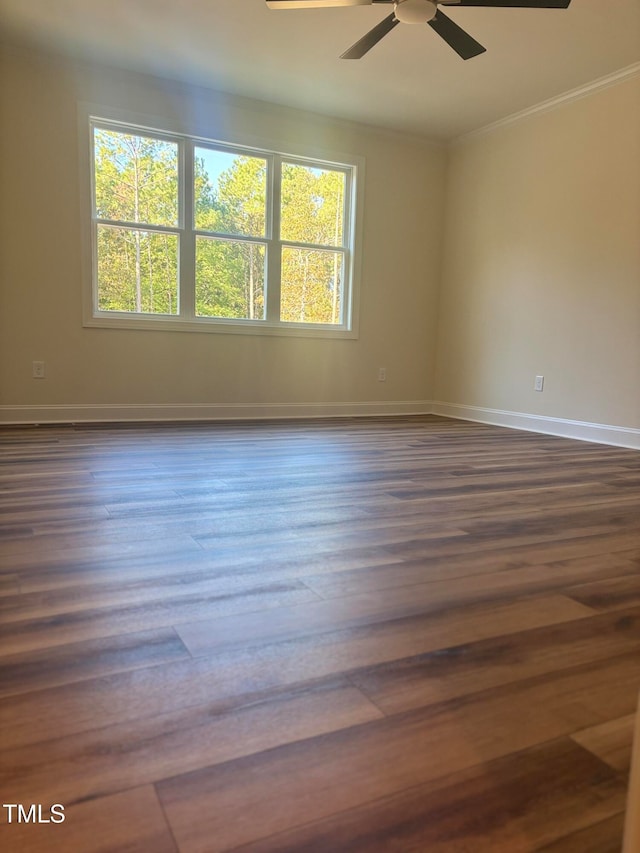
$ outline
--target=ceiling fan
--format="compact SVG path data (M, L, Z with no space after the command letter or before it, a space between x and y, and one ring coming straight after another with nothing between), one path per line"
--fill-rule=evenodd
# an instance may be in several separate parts
M408 24L428 24L461 58L466 60L483 53L486 49L439 9L438 6L481 7L511 7L548 9L555 8L567 9L572 0L266 0L268 7L272 9L292 9L371 5L376 4L393 4L394 11L339 57L345 59L360 59L399 23Z

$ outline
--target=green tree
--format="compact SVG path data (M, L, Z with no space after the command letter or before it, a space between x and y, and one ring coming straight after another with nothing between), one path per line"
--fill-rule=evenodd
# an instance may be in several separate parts
M259 319L264 318L264 247L259 243L199 237L197 241L196 258L196 313L201 316ZM260 158L237 156L231 167L219 175L216 185L204 179L196 190L196 228L231 236L264 237L266 228L266 161ZM199 160L200 173L204 172L204 162Z
M176 143L96 128L94 135L95 167L95 197L96 213L99 218L116 222L143 225L177 226L178 220L178 164ZM120 225L100 224L98 228L98 303L100 310L176 314L178 309L178 247L176 235Z
M97 128L94 133L96 214L103 222L98 225L98 302L100 310L168 314L178 314L178 235L153 228L177 228L179 223L178 146L173 141ZM238 155L218 154L231 162L228 168L209 174L206 149L196 148L194 171L194 216L196 231L196 312L197 316L258 319L265 317L265 263L266 209L267 162L264 158ZM281 197L281 239L300 245L283 247L281 259L281 320L292 322L336 324L341 318L345 177L344 172L284 162L282 166Z
M341 171L319 169L283 162L281 232L283 240L327 246L341 246L343 240L345 176ZM284 248L282 262L281 317L284 321L334 324L340 321L343 266L342 252Z

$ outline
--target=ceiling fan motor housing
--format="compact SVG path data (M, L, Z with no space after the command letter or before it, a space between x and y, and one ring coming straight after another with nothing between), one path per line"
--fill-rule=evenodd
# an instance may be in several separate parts
M436 3L431 0L398 0L394 4L394 12L396 19L402 23L415 24L425 24L435 16L437 9Z

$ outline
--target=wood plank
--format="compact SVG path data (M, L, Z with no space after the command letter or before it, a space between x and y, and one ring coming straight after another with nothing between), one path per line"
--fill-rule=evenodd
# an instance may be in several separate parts
M447 703L394 716L340 732L300 742L161 782L156 788L179 846L186 853L226 850L284 832L300 824L301 812L309 823L419 785L558 738L606 718L610 712L622 716L635 707L637 682L640 677L640 660L634 655L520 683L517 690L509 686ZM481 822L480 811L476 811L476 820Z
M203 620L212 616L281 607L286 603L318 600L318 596L301 582L290 581L285 583L270 584L237 593L211 592L204 594L196 593L170 599L118 605L60 613L18 621L5 618L0 627L0 643L6 654L15 654L30 650L170 626L191 620Z
M0 697L15 695L144 668L181 660L189 660L189 653L172 628L129 634L92 641L41 649L34 652L0 657Z
M196 597L201 600L217 599L245 596L249 600L279 587L283 592L286 584L290 584L292 593L297 589L302 595L292 597L293 601L314 601L321 597L317 594L309 594L306 583L298 579L288 579L284 582L270 572L247 574L230 573L224 576L212 572L202 571L194 574L182 573L168 576L156 574L149 578L135 582L121 578L117 582L89 583L66 587L61 590L30 592L23 591L19 594L0 597L0 623L45 619L55 615L76 614L86 610L98 614L108 609L165 602L173 604Z
M140 555L161 554L173 551L177 553L193 552L197 554L202 550L191 536L183 533L176 536L170 533L162 536L162 527L158 526L143 536L137 536L129 530L125 537L96 537L95 531L90 530L79 534L72 531L48 536L31 536L19 539L10 539L0 542L0 572L4 566L6 571L13 573L24 565L45 565L50 562L57 562L64 559L65 555L70 560L112 558L116 556L126 557L135 554Z
M448 853L471 850L475 853L526 853L544 848L560 836L590 830L593 824L612 818L617 821L618 845L621 839L619 816L625 801L625 784L613 773L607 773L599 761L564 739L526 750L438 780L411 788L316 823L304 825L234 850L255 853L385 853L390 850ZM202 849L179 836L182 850Z
M293 579L302 579L309 573L320 575L352 569L372 567L379 565L392 566L401 563L374 549L358 549L330 552L307 558L304 562L276 557L267 561L263 558L250 559L240 551L236 559L221 559L214 553L200 550L186 554L169 551L166 555L140 555L92 561L82 558L75 561L61 559L49 562L43 566L30 564L19 569L20 588L24 593L88 586L97 588L103 585L131 583L176 583L183 579L186 583L203 578L218 579L222 587L232 584L252 586Z
M388 495L384 501L366 500L364 510L381 519L392 519L397 517L436 516L442 521L452 520L459 525L459 519L467 517L474 519L485 518L489 519L521 515L528 509L531 514L544 511L599 506L628 508L639 504L638 494L622 492L615 485L605 485L598 481L588 482L581 481L577 483L557 484L550 486L532 486L514 489L499 494L480 492L470 494L457 492L417 497L408 500Z
M417 617L411 626L414 640L419 639L423 651L493 636L498 632L512 633L539 625L593 616L592 610L561 595L550 595L519 602L509 602L502 608L499 601L484 607L482 602L464 607L450 609L457 612L448 614L439 602L432 599L429 583L387 591L383 599L373 592L341 599L313 602L271 612L238 614L232 618L187 623L175 627L179 635L192 654L197 655L231 648L277 642L318 634L324 634L379 623L385 623Z
M567 594L573 598L601 611L619 609L633 604L640 603L640 577L637 572L629 575L613 571L612 573L619 576L578 585L567 589Z
M10 596L17 595L20 591L20 576L14 572L10 574L0 575L0 596Z
M146 786L102 797L64 806L64 822L55 824L7 823L5 819L0 820L0 846L9 853L51 853L52 849L71 853L140 853L179 853L168 827L153 787ZM8 813L3 809L3 817Z
M27 519L31 530L36 530L39 524L43 521L50 523L57 520L61 522L64 526L68 526L70 522L79 520L92 522L109 517L108 509L102 505L93 505L81 502L72 505L68 502L61 506L59 502L52 506L36 510L34 505L21 507L17 506L10 510L5 509L2 513L0 525L0 535L4 535L11 530L12 525L17 527Z
M574 733L571 739L596 755L603 761L615 769L627 774L630 767L635 722L636 716L632 714L621 718L611 720L593 727Z
M491 638L379 664L350 673L350 680L366 693L386 714L393 714L548 673L552 673L600 660L606 660L638 649L640 638L640 609L635 608L623 613L607 614L590 619L552 625L521 632L514 636L501 635Z
M354 687L340 682L247 705L230 713L217 713L205 704L158 716L143 715L126 723L106 729L94 728L82 734L47 740L44 761L42 743L14 748L5 746L2 752L3 784L17 802L42 802L55 790L57 801L67 804L147 784L213 764L223 763L238 757L270 750L284 743L291 743L380 718L382 713Z
M221 638L222 649L219 654L106 676L0 700L0 729L9 744L19 745L80 733L91 728L111 726L144 715L156 715L205 703L218 712L241 707L275 690L289 689L297 684L313 687L315 682L357 669L443 647L565 621L569 612L565 599L542 598L535 601L510 602L499 606L459 609L455 619L450 615L389 621L347 630L297 636L295 632L275 644L267 645L250 636ZM631 626L623 645L634 630Z
M280 555L298 556L303 559L305 554L315 554L347 548L367 547L390 543L401 543L414 540L415 536L419 534L421 544L442 542L445 552L469 551L472 546L466 533L458 528L434 526L432 530L423 523L416 522L412 525L403 523L381 530L375 520L370 519L365 523L344 525L342 522L324 525L321 529L309 528L302 532L282 536L279 540L275 534L265 538L276 540ZM238 541L225 541L218 533L193 536L203 549L232 550L239 547ZM255 551L264 550L264 544L252 541L251 549Z
M598 555L590 558L583 558L558 564L508 568L495 572L487 571L477 576L464 575L458 578L452 573L440 572L447 575L441 581L436 578L431 566L424 561L413 561L409 564L390 566L352 572L345 578L343 573L320 577L306 576L303 582L319 595L326 598L343 597L356 594L363 591L390 590L400 586L413 586L418 592L421 584L428 582L431 601L445 607L489 599L496 600L518 594L543 593L565 588L578 583L606 580L614 570L619 575L637 575L637 564L620 557Z
M426 539L420 536L414 538L397 536L392 540L388 540L383 546L388 553L395 557L410 558L425 557L430 559L448 555L480 553L486 551L521 548L528 549L543 544L563 546L569 559L579 555L579 548L572 548L572 540L583 541L588 530L587 538L595 543L598 539L614 535L619 529L613 524L605 524L595 527L590 526L565 528L549 526L545 532L509 530L505 528L502 533L494 536L488 531L479 531L456 537ZM637 539L637 535L626 531L621 531L618 550L629 549ZM597 546L590 550L585 547L585 553L597 553ZM554 561L562 560L562 555L550 558ZM605 546L604 550L610 550Z
M620 853L621 849L624 819L624 814L620 813L593 825L564 837L541 848L539 853Z

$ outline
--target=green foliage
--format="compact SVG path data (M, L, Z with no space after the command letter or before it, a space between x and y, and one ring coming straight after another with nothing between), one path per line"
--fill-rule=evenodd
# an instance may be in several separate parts
M341 321L342 254L335 252L284 247L282 255L281 320L288 322L334 324Z
M216 184L212 183L211 177L208 173L205 158L197 155L200 149L196 148L195 215L195 226L197 230L215 232L228 235L240 235L250 237L264 237L266 232L266 161L261 158L242 156L226 156L231 165L219 175Z
M203 316L242 319L264 319L264 291L265 247L259 243L198 237L196 241L196 316ZM241 156L233 157L231 165L218 176L217 182L213 184L207 170L204 158L196 156L195 223L198 230L233 236L263 237L266 229L266 161L260 158Z
M119 132L95 129L95 199L97 216L114 224L98 226L98 304L101 311L178 314L178 235L150 230L149 226L175 227L178 223L178 149L176 143ZM265 318L265 271L267 214L267 164L264 158L222 153L219 157L228 166L218 173L210 167L212 151L195 148L194 213L196 229L212 236L196 236L196 316L260 320ZM332 324L341 322L343 252L331 250L343 246L345 176L341 171L308 167L286 162L282 164L281 207L281 239L306 246L283 246L281 260L281 321ZM130 223L129 228L114 223Z
M287 241L327 246L341 246L343 241L345 176L340 171L324 170L284 162L282 168L281 237ZM282 257L281 320L291 322L334 324L341 322L342 253L288 247L284 246Z
M97 216L104 219L148 225L175 226L178 221L178 151L176 143L96 128L94 136L95 156L95 199ZM176 235L129 228L100 225L98 229L98 304L99 310L144 313L178 314L178 241Z
M175 226L178 222L178 150L176 144L152 138L96 129L94 136L96 171L95 191L97 216L104 219L152 225Z
M261 244L212 239L199 237L196 244L196 316L203 316L242 319L264 319L264 265L265 249Z
M121 228L101 225L98 229L98 306L100 310L174 315L178 313L177 261L178 251L176 235Z
M342 172L323 170L284 162L282 166L281 215L281 235L283 240L294 242L328 246L341 246L342 242L345 176Z

